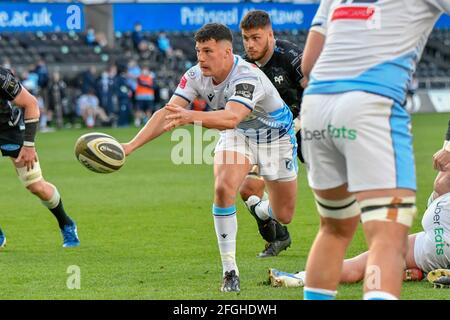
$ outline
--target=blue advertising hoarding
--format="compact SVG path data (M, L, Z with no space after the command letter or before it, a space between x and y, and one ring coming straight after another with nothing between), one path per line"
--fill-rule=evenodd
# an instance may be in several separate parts
M115 31L131 31L135 23L138 22L142 24L143 30L148 31L193 31L198 29L206 23L213 22L224 23L234 30L239 30L239 23L243 16L250 10L257 9L264 10L270 13L273 24L274 30L305 29L309 29L312 20L318 8L318 4L303 4L271 3L267 4L243 3L215 3L211 4L205 3L194 3L138 4L113 4L114 26ZM436 25L436 28L450 28L450 15L443 15Z
M72 31L79 32L84 30L84 8L82 4L76 3L59 4L53 3L48 4L36 3L10 3L0 2L0 32L15 32L38 31L48 32L55 31Z
M217 22L225 24L234 30L239 30L239 23L244 15L251 10L258 9L267 11L271 16L274 30L303 29L308 29L310 25L318 6L314 4L305 4L301 5L295 4L263 4L241 3L228 4L182 3L174 3L172 4L113 4L114 25L115 31L131 31L135 23L138 22L142 24L143 30L150 31L192 31L196 30L206 23L213 22Z

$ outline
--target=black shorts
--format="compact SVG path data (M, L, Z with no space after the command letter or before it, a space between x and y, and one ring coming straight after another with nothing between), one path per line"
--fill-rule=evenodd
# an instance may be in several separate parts
M19 128L21 127L18 126L14 127L10 127L7 129L0 129L0 149L3 156L8 156L13 158L17 158L19 154L23 144L23 135L24 131Z

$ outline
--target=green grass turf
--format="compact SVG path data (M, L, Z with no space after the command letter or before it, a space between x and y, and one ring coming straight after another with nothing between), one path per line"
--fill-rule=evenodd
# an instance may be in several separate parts
M207 165L173 165L170 159L171 149L175 144L167 134L134 153L120 171L109 175L95 174L82 167L76 160L73 153L74 141L87 130L72 130L53 133L40 133L38 139L38 149L45 178L58 186L68 213L77 221L82 247L75 249L62 249L61 238L55 219L40 203L21 186L8 159L0 160L0 175L2 179L0 186L0 225L7 235L8 245L0 253L0 300L11 299L301 299L301 290L293 288L272 288L263 284L267 279L267 268L272 267L287 271L296 271L304 268L308 250L318 229L318 217L302 167L299 176L299 190L296 216L289 228L293 241L292 247L276 258L260 260L255 256L264 246L254 221L241 202L237 202L239 228L237 246L237 259L241 275L241 294L225 294L218 291L221 281L221 266L211 211L213 192L212 167ZM449 116L445 114L414 115L413 126L419 191L418 196L419 217L415 222L412 232L421 230L420 222L435 175L431 159L432 154L441 147ZM427 282L404 284L403 299L449 299L449 290L433 289ZM80 266L81 273L81 289L69 290L66 285L68 277L67 268L72 265ZM339 299L357 299L361 297L362 287L361 283L339 287ZM348 253L349 257L364 251L366 247L363 233L359 229ZM124 142L132 137L138 130L131 129L100 129Z

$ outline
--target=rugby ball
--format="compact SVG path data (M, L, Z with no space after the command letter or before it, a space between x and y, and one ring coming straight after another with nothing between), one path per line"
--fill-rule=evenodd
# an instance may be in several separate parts
M88 169L97 173L109 173L117 171L124 165L126 157L123 149L120 143L116 139L109 135L98 132L94 132L85 134L79 137L75 145L75 155L79 162Z

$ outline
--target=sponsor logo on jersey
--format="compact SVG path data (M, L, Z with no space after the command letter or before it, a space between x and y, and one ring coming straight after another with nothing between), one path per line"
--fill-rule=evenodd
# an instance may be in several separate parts
M341 7L334 10L331 21L340 20L368 20L372 18L374 16L375 12L375 8L373 7L361 7L352 6L348 7Z
M236 85L236 89L235 94L236 96L240 96L250 100L254 99L253 98L253 94L255 87L254 85L245 83L241 83Z
M215 95L214 93L210 93L209 95L208 93L208 98L210 102L212 101Z
M276 76L274 77L274 81L279 84L281 84L284 80L283 76L281 74L280 76Z
M293 49L292 49L288 52L291 54L295 57L297 57L299 54Z
M181 89L185 89L187 82L187 78L184 76L183 76L180 81L179 86Z
M189 70L187 74L189 78L194 79L196 78L196 74L195 70Z
M436 255L444 255L444 248L445 244L444 237L444 229L441 225L440 221L442 209L443 209L443 205L440 200L436 205L434 212L433 220L433 224L435 225L434 231L436 252Z
M19 149L20 147L20 145L14 144L3 144L5 145L0 145L0 149L6 151L14 151Z

